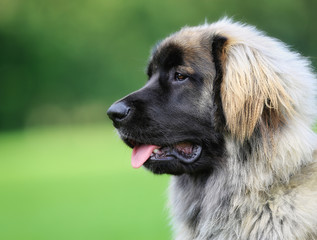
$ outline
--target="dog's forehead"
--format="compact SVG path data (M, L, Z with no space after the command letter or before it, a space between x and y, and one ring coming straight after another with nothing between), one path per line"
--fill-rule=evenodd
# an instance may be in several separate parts
M154 47L149 63L148 72L150 72L158 68L162 68L167 70L173 67L181 65L189 65L193 62L197 62L203 58L211 58L209 53L210 49L210 38L207 34L202 31L196 31L198 30L188 28L188 29L180 31L163 40Z
M163 44L157 48L152 57L151 62L153 66L162 68L166 70L178 65L183 65L184 63L184 54L186 53L185 48L176 42L169 42L164 44Z

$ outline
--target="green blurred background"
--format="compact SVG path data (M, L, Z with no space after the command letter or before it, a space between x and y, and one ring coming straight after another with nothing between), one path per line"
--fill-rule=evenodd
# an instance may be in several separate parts
M171 239L171 234L167 211L165 206L169 176L155 176L143 169L133 170L130 166L130 150L121 143L105 114L107 109L113 101L142 86L146 80L144 72L151 48L156 42L185 25L195 25L214 21L225 15L252 24L287 43L304 55L309 57L316 67L317 61L317 47L317 0L243 0L163 0L159 1L139 0L124 1L120 0L0 0L0 239L53 239L139 239Z

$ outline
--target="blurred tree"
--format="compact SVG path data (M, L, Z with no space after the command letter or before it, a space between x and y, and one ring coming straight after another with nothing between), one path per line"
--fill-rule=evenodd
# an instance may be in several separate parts
M236 19L253 24L297 49L303 54L311 57L312 61L316 64L317 49L314 45L317 41L317 31L315 27L317 4L315 0L269 0L265 1L253 0L238 1L232 0L165 0L157 1L135 0L128 1L96 0L72 0L68 1L54 0L1 0L0 6L0 129L23 127L32 114L32 120L42 118L44 123L54 122L54 118L63 119L59 116L62 112L71 114L73 108L96 103L100 107L77 111L94 116L91 109L102 112L114 100L141 86L147 80L144 71L151 47L160 39L186 25L194 25L204 23L205 19L211 22L225 15L232 16ZM57 108L65 110L53 112L51 111Z

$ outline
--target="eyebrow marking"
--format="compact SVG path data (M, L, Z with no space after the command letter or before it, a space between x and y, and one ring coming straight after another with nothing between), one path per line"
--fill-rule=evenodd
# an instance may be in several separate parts
M181 65L185 64L184 63L183 55L184 55L182 48L178 46L178 45L174 43L171 43L161 48L158 47L158 48L154 54L152 63L150 63L149 67L151 68L148 70L152 70L152 74L153 72L153 65L156 65L163 68L163 70L167 71L172 68Z

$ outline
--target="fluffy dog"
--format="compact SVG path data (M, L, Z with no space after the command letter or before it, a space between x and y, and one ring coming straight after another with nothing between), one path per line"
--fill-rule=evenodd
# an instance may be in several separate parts
M317 239L317 139L312 127L316 114L316 78L311 69L309 61L291 50L279 40L268 37L253 27L223 19L213 24L194 27L186 27L162 41L154 48L147 70L148 80L144 87L113 104L109 109L108 113L124 142L133 149L132 156L132 165L136 168L143 166L157 174L173 174L170 185L170 205L176 240L234 239L286 239Z

